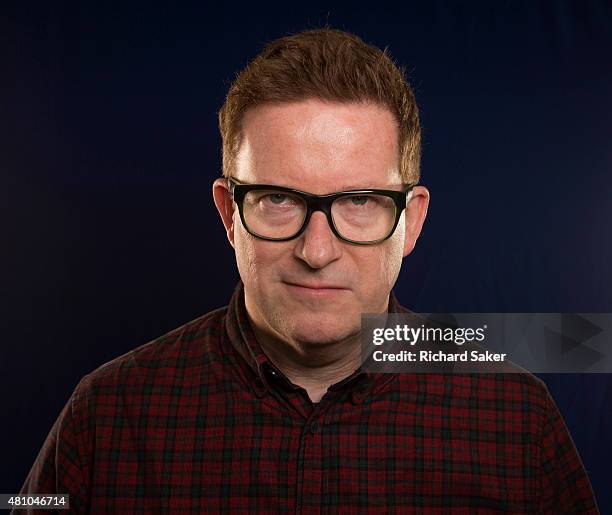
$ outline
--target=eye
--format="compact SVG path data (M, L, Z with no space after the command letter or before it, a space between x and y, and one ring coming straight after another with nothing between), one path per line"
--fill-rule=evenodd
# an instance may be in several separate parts
M370 197L364 196L353 196L351 197L350 197L353 204L356 205L364 205L368 202L369 198Z
M274 194L270 194L265 196L274 204L278 205L283 203L283 201L287 200L287 195L280 193L276 193Z

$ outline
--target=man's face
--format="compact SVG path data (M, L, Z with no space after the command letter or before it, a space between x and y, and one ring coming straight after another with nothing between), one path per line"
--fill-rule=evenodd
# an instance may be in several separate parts
M359 246L340 241L332 232L323 212L314 212L306 229L298 238L284 242L265 241L250 235L242 225L238 211L222 179L216 181L213 190L216 204L224 221L229 240L235 250L238 269L244 286L247 311L257 327L274 337L296 344L324 344L345 339L359 332L361 313L381 313L386 310L390 293L399 273L403 257L411 251L420 231L427 207L427 193L424 188L416 189L408 211L403 213L394 234L382 244ZM288 104L259 106L246 112L243 124L243 139L234 176L240 182L283 186L317 194L323 194L352 189L401 189L402 182L398 169L399 158L397 125L390 111L377 105L357 103L340 104L310 100Z

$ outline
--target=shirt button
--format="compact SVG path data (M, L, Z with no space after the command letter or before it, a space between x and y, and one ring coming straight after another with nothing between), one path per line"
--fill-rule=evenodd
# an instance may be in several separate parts
M267 390L266 386L263 381L260 377L257 377L254 382L254 392L256 396L260 398L264 396L265 395Z
M310 425L310 429L312 434L316 434L319 428L319 425L317 421L315 420L316 421L312 421Z
M354 390L351 394L351 399L354 404L358 404L363 402L365 399L366 395L366 391L367 391L365 387L361 387Z

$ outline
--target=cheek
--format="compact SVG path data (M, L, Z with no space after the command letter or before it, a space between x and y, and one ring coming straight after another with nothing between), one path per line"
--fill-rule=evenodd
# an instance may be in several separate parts
M381 256L379 262L379 270L380 274L379 279L380 284L385 284L390 290L396 282L402 264L405 235L404 222L403 215L392 237L387 240L382 248Z
M235 228L234 239L237 266L243 283L248 284L253 284L265 277L268 279L275 269L272 265L276 260L275 244L257 239L249 234L241 224Z
M396 282L401 266L403 254L403 242L392 237L381 245L368 250L368 255L360 254L355 261L355 266L362 296L369 297L382 295L386 296ZM358 250L366 250L362 248Z
M235 225L234 238L235 253L238 270L244 283L246 278L253 277L253 273L256 267L256 257L255 246L252 238L241 225Z

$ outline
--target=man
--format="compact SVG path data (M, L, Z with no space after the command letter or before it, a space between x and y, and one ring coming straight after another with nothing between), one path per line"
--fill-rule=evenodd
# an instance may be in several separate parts
M560 513L597 513L590 484L567 430L543 383L528 374L372 374L362 370L360 338L361 313L406 312L391 293L404 257L412 252L426 217L429 191L419 184L420 132L417 106L409 85L387 54L348 33L323 28L282 38L269 44L234 81L219 116L223 147L223 176L213 183L213 197L235 254L241 280L228 306L207 314L103 366L82 379L50 433L21 493L68 493L73 511L107 512L420 513Z

